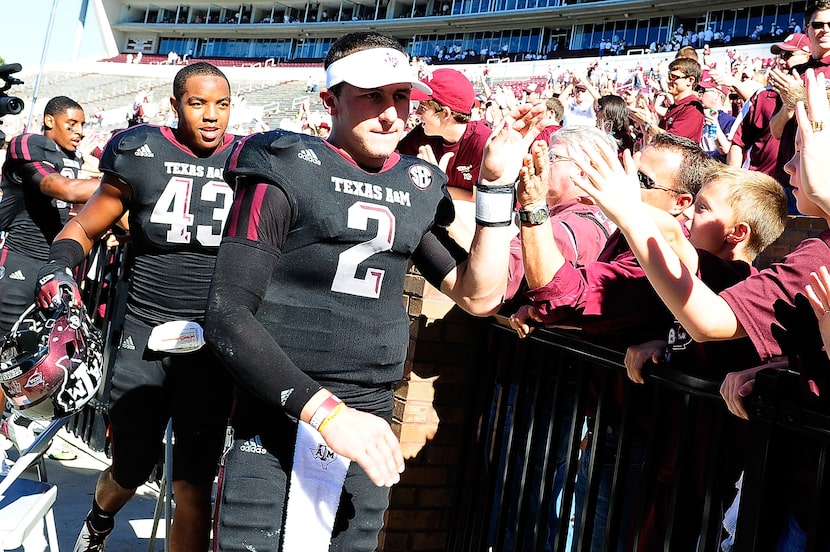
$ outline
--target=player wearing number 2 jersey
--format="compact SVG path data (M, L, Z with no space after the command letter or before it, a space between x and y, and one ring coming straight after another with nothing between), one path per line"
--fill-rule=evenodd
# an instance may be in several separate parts
M113 517L154 470L168 418L172 417L175 440L172 469L176 502L170 549L204 552L209 543L210 494L230 405L220 390L229 383L219 360L208 348L197 349L199 328L185 323L202 322L213 268L226 217L233 202L232 192L221 176L235 137L226 133L230 107L230 87L223 73L208 63L194 63L181 70L175 77L171 105L178 115L178 128L139 125L118 133L107 144L99 166L104 175L100 189L81 212L58 235L50 251L50 263L41 269L39 301L45 307L60 293L61 286L74 286L62 268L76 266L99 236L128 211L135 256L130 270L126 318L113 372L110 413L112 445L112 467L99 476L92 507L74 550L78 551L101 551L114 523Z
M395 40L369 31L346 35L333 44L325 61L327 84L320 96L333 120L328 140L280 131L251 136L234 149L224 176L237 192L218 257L206 317L206 336L234 375L237 383L233 446L228 449L221 474L214 534L215 550L374 551L388 501L388 488L397 482L404 466L400 445L390 427L394 383L401 377L409 335L402 294L407 265L411 259L426 278L470 312L486 315L500 306L506 282L513 200L512 185L544 115L544 107L521 106L509 114L486 150L478 190L479 223L468 255L449 239L444 225L452 221L452 203L445 189L446 177L434 164L394 153L408 115L411 89L430 90L417 79L405 52Z

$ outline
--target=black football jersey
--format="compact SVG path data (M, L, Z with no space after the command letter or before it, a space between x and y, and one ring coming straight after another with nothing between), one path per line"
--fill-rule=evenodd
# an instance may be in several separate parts
M2 171L0 209L0 229L9 233L5 243L11 251L45 262L48 260L49 245L68 220L70 204L46 195L40 191L40 182L47 175L57 173L71 179L78 179L83 160L79 152L65 152L52 140L42 135L22 134L11 139Z
M139 125L116 134L106 146L98 166L102 172L116 176L130 186L129 222L135 255L128 306L132 313L150 324L180 319L201 321L224 225L233 200L232 191L223 179L224 166L236 137L227 133L222 144L210 157L200 157L176 140L172 128L147 125Z
M369 173L354 165L321 139L300 134L274 131L246 138L232 155L224 177L233 187L239 182L268 182L281 188L291 204L292 220L277 268L272 274L262 274L271 282L255 316L300 370L322 383L360 381L364 386L399 380L408 345L408 321L401 296L409 258L433 225L441 203L450 201L445 189L446 177L437 167L413 157L396 155L381 173ZM248 191L247 186L235 191L238 195Z

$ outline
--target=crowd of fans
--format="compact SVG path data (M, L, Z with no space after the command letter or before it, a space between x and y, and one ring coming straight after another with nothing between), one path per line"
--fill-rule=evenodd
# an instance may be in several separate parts
M801 355L811 363L803 375L820 403L829 363L820 338L830 341L830 275L825 268L830 234L804 242L784 266L757 272L751 262L783 232L788 212L830 219L826 176L825 124L830 122L824 75L830 75L830 2L820 0L807 6L805 34L777 32L769 57L751 59L732 50L716 60L708 47L710 28L697 34L676 30L677 53L646 67L641 61L611 65L599 57L577 73L552 63L547 74L525 81L493 83L485 65L463 72L415 60L410 104L394 86L406 81L383 81L360 73L359 57L383 62L372 46L327 63L327 82L317 102L304 102L281 123L278 134L258 136L264 127L241 130L256 135L232 155L227 112L240 106L222 72L207 63L188 64L177 76L172 109L161 111L158 128L143 107L150 101L146 93L137 95L128 130L100 147L104 182L94 197L76 154L84 124L83 108L68 99L44 114L43 127L65 153L73 178L60 177L39 163L29 171L27 150L12 142L3 175L4 193L29 181L38 197L90 203L74 222L47 235L31 225L20 228L38 235L42 253L22 264L41 298L48 281L75 284L68 275L96 238L130 211L133 230L161 222L174 230L147 238L152 254L166 254L167 240L185 243L191 234L175 231L173 192L161 178L157 197L141 198L155 185L143 164L162 152L181 176L202 177L196 163L214 163L207 172L220 175L226 165L243 180L251 175L279 184L279 192L257 180L254 200L273 202L261 215L281 219L274 227L251 228L261 217L248 198L207 181L205 188L226 199L226 216L233 201L235 233L219 253L230 295L238 292L234 275L256 288L256 301L274 301L260 280L234 270L235 263L249 254L278 271L280 253L291 256L292 208L313 221L314 205L287 199L288 194L315 201L298 179L301 171L323 171L335 164L353 180L331 177L339 193L380 194L356 178L382 182L395 151L404 155L413 185L445 180L457 214L445 230L432 226L447 212L438 205L411 235L408 252L427 266L426 277L475 314L488 314L493 307L476 305L466 281L483 250L482 237L496 228L512 227L513 236L503 282L513 308L510 325L525 338L537 323L578 327L599 343L625 351L629 379L643 384L642 370L647 361L698 370L706 359L705 376L723 381L722 396L737 418L747 418L744 402L758 366L782 354ZM123 452L118 461L130 466L102 477L78 550L102 550L116 514L145 474ZM355 424L366 422L322 386L305 384L307 403L291 398L294 388L249 400L264 411L282 412L287 403L344 456L357 450L322 429L345 411ZM208 338L229 366L240 362L224 340L226 299L202 277L192 316L207 316ZM667 529L658 514L667 507L664 485L672 475L674 450L669 442L660 453L661 476L648 503L652 516L641 532L641 551L662 542ZM801 458L792 459L792 504L781 532L781 549L804 549L804 511L797 504L803 490ZM403 467L355 453L355 464L366 470L355 492L376 497L377 487L392 486ZM179 308L178 299L143 296L139 285L130 323L148 334L155 322L169 322L167 308ZM400 141L381 156L348 133L360 133L367 120L393 127ZM198 488L176 488L193 500L178 505L205 530L204 500L209 478L203 461ZM342 255L336 263L342 292L379 298L383 270L370 282L341 271ZM219 210L205 208L198 236L215 248L200 261L200 274L210 276L220 237L211 224ZM793 321L780 320L776 300L798 309L798 341L783 343L768 328ZM331 378L351 406L364 398L333 374L316 373L313 368L299 375ZM220 115L207 127L199 125L204 96ZM692 551L696 543L694 523L674 528ZM240 450L276 446L243 432ZM191 264L190 253L176 252L166 271ZM440 56L489 57L492 53L449 49ZM387 188L387 201L407 207L411 197ZM388 456L399 457L387 425L381 425ZM383 113L366 116L380 95L391 97ZM346 96L343 87L380 89L372 95ZM595 522L593 543L603 546L605 523ZM132 342L121 353L143 369ZM516 221L512 196L504 193L518 179ZM660 430L672 436L671 405ZM72 122L61 141L55 120ZM582 508L585 490L577 481L576 508ZM317 137L339 147L340 157L322 146ZM429 162L429 175L419 169L413 156ZM737 451L730 474L736 479L741 468ZM13 246L24 231L10 226L9 230ZM630 526L621 531L620 549L626 549ZM274 343L274 359L290 345ZM122 418L121 432L139 431ZM159 435L144 435L149 451ZM37 207L29 200L14 215ZM298 275L284 275L299 291ZM9 305L7 322L13 322L16 305ZM271 156L285 164L256 163ZM589 463L592 452L588 447L579 461ZM62 181L61 196L49 183ZM66 192L83 186L83 196ZM708 341L729 341L712 349ZM699 465L700 472L723 468ZM608 513L597 507L597 520Z

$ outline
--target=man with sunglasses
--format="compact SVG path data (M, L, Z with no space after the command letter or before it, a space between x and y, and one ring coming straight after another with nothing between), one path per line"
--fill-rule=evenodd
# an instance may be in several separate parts
M632 118L643 126L645 134L652 137L658 134L666 132L700 142L704 123L704 108L695 92L696 87L701 79L701 71L700 64L694 59L681 57L675 59L669 64L668 81L668 92L672 95L673 102L668 108L664 116L658 120L656 114L649 110L643 109L635 109L631 111Z
M511 317L510 324L522 338L532 331L531 322L580 328L593 342L619 350L655 338L672 322L672 317L651 286L623 236L618 230L610 236L597 261L578 268L565 259L547 223L522 222L521 230L526 278L529 290L525 293L533 305L523 307ZM669 212L679 223L665 229L669 241L686 239L684 212L692 203L711 161L698 143L663 131L635 156L643 200L654 209ZM618 422L611 420L606 437L599 496L595 508L591 551L603 550L613 474ZM517 194L522 211L531 211L546 200L542 194L547 188L522 174ZM587 468L591 456L589 447L580 459L580 474L577 479L575 504L577 519L584 506L587 494ZM644 448L635 446L629 459L627 489L635 490ZM609 550L623 550L627 537L628 520L623 520L618 545ZM614 384L613 396L622 397L620 391L625 383L622 375ZM633 512L632 495L626 494L623 512ZM537 175L544 174L545 166L537 166L533 172ZM651 404L630 396L631 404ZM641 427L646 417L636 413L636 419ZM573 179L587 178L577 171Z

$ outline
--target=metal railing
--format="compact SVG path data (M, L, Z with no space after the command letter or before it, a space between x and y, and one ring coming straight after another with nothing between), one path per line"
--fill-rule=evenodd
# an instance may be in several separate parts
M89 315L102 331L104 339L103 366L103 374L102 383L96 396L79 413L72 417L67 428L77 435L92 449L98 451L104 451L108 448L107 432L109 401L113 368L126 308L128 267L127 259L131 254L131 245L128 240L120 241L116 246L109 246L104 240L97 243L79 269L79 283L84 304L87 308Z
M746 461L734 552L773 550L786 512L779 507L789 498L805 496L813 515L805 528L810 536L807 550L825 550L827 539L828 502L827 451L830 440L830 416L806 409L800 404L793 373L771 368L759 373L748 423L729 414L719 393L720 383L661 367L646 374L646 385L635 385L626 378L622 353L600 347L573 334L542 329L523 342L501 324L494 324L476 369L480 380L476 404L470 405L462 475L455 501L455 515L447 551L678 550L718 551L726 535L721 522L735 494L735 483ZM783 460L796 451L814 454L810 493L791 483L792 466Z

